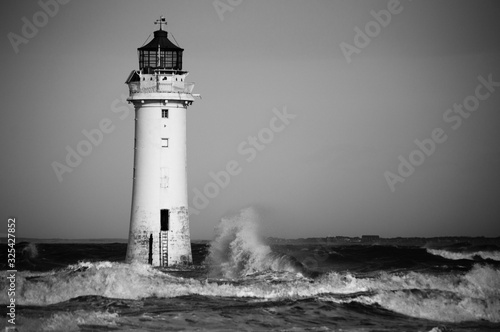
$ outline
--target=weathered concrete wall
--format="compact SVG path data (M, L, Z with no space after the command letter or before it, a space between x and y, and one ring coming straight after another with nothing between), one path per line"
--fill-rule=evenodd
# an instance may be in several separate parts
M181 207L173 208L171 214L175 221L175 226L169 232L169 265L190 264L192 263L192 259L189 224L189 215L187 206L183 206Z

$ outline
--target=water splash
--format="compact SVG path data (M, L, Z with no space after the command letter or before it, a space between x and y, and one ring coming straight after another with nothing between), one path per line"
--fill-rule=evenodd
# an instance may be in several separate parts
M303 266L293 258L282 254L273 253L271 248L265 243L259 233L259 216L253 207L243 209L236 215L227 218L223 218L215 229L215 238L211 243L209 253L206 262L209 267L211 277L237 278L263 271L269 270L276 271L286 271L296 273L304 273L306 272Z
M37 243L28 243L21 251L22 256L29 259L33 259L37 257L38 255L38 248L36 244Z

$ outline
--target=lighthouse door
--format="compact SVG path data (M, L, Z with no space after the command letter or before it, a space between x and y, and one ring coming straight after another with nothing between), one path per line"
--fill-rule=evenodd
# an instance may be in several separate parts
M161 221L160 219L161 225L161 231L168 231L169 229L169 210L167 209L162 209L161 212Z
M162 209L161 212L160 217L161 215L160 221L161 225L159 237L160 239L160 247L159 245L160 253L160 257L161 261L160 265L164 266L168 266L168 241L169 219L169 210L167 209Z

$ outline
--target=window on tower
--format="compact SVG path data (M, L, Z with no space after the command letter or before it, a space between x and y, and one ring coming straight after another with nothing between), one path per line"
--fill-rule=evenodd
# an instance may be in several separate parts
M169 139L167 138L162 138L162 147L167 148L169 144Z
M168 109L162 109L162 118L168 118Z

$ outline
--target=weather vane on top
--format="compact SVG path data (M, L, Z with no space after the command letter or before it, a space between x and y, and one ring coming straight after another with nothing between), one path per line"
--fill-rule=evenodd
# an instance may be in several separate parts
M159 17L161 18L159 19L158 19L153 23L156 24L160 24L160 30L162 30L162 24L168 25L167 24L165 17L163 15Z

